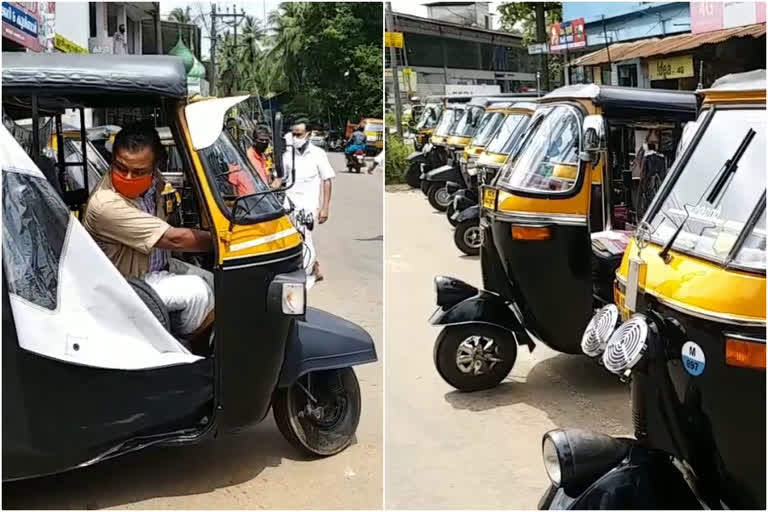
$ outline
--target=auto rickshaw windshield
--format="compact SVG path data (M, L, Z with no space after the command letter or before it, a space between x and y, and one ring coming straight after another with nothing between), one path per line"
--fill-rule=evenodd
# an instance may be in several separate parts
M683 167L672 172L674 181L662 191L663 196L658 197L647 218L652 228L652 241L662 246L666 245L680 225L684 223L682 230L674 241L673 249L710 260L720 264L734 264L743 268L765 271L766 265L765 197L766 183L766 168L765 151L766 139L765 112L764 108L716 109L702 113L699 125L700 134L688 158L684 155L677 164ZM736 149L746 144L740 159ZM737 167L728 169L725 165L728 160ZM755 132L751 139L747 137L751 129ZM718 181L723 183L718 193ZM742 230L745 234L740 243Z
M234 201L237 197L264 192L264 194L244 198L238 202L237 221L244 224L260 222L282 215L284 211L283 206L267 185L260 177L240 148L232 139L227 130L223 130L214 143L210 146L199 151L203 166L207 173L219 200L229 211L234 216L231 211Z
M515 143L520 141L521 137L519 132L526 126L525 120L526 116L519 114L509 114L503 121L502 125L488 143L486 147L486 152L490 153L509 154Z
M505 115L501 112L486 112L474 137L473 136L472 144L476 146L485 146L488 142L492 135L494 135L499 126L503 122Z
M366 122L364 129L365 132L374 132L378 133L383 132L384 128L382 123L370 122Z
M497 185L519 191L549 194L562 194L570 192L575 186L578 177L580 137L580 114L576 108L564 105L538 107L515 159L509 159L500 172Z
M437 123L439 116L439 110L436 105L428 104L424 110L416 126L416 130L422 130L427 129L434 128Z
M457 121L459 116L463 113L463 107L456 107L448 108L444 110L439 122L438 126L435 131L438 136L446 136L450 133L452 128Z
M451 131L450 134L462 137L471 137L476 133L484 113L484 109L477 106L470 106L465 109L463 114L456 125Z

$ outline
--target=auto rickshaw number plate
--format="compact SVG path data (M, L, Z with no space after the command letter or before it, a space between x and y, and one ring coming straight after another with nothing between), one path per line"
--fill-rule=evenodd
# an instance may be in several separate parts
M483 192L483 207L491 210L495 209L496 204L497 190L490 188L485 188Z

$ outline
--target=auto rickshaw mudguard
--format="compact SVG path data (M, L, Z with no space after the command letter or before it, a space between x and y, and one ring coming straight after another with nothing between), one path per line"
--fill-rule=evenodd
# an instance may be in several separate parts
M476 288L462 281L453 279L451 283L444 287L439 278L437 281L439 309L435 311L428 321L432 325L484 324L494 326L516 334L519 342L527 344L529 349L533 350L534 344L525 331L522 325L504 299L500 296L491 292ZM451 298L445 302L440 299L441 289L445 291L447 287L451 287Z
M569 496L562 487L556 488L550 486L539 503L539 510L640 510L678 509L690 510L703 508L685 480L682 473L674 465L669 456L661 452L649 450L636 444L631 450L627 458L601 476L584 491L576 497Z
M480 209L479 205L475 204L461 210L457 219L458 222L462 222L468 220L478 220L480 217Z
M426 181L435 182L443 182L452 181L460 184L465 183L458 169L451 165L443 165L426 173Z
M473 201L469 196L467 189L463 189L456 193L454 197L458 198L455 209L458 211L462 212L469 208L477 205L476 201Z
M407 161L412 163L418 161L426 161L426 155L421 151L414 151L406 157Z
M310 372L348 367L377 361L376 351L372 338L364 329L349 321L319 309L307 308L305 319L296 321L289 335L285 356L279 379L278 386L282 388L290 386L300 377Z

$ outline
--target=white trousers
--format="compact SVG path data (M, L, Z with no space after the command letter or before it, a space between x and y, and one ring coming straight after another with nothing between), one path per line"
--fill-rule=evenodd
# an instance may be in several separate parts
M207 281L198 275L190 274L176 274L165 271L147 273L142 279L154 289L171 313L178 312L180 314L172 316L172 331L182 336L190 334L200 327L206 317L214 309L214 294Z

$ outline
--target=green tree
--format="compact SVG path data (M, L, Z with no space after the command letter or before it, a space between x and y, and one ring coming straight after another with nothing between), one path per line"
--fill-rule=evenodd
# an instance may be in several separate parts
M187 6L183 9L179 7L173 9L169 14L168 19L175 22L187 24L192 23L193 19L190 6Z
M522 45L526 46L537 42L536 31L536 3L530 2L510 2L501 4L498 8L501 18L501 25L504 30L521 32L523 36ZM547 29L552 24L562 21L562 2L539 2L543 5L545 16L545 25ZM562 83L562 57L558 55L550 55L547 60L550 81L552 85Z

